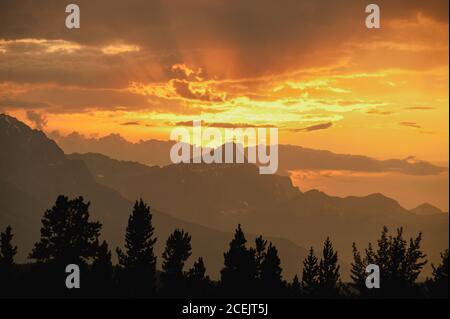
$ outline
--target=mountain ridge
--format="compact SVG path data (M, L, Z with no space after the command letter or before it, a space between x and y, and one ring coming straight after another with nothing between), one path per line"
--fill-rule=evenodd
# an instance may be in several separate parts
M0 155L0 230L11 224L15 237L15 242L19 247L18 261L25 261L27 255L39 237L40 221L45 210L51 207L59 193L70 197L83 196L85 200L91 202L91 218L102 223L102 238L107 240L112 250L123 245L126 225L133 203L137 198L127 199L111 188L97 183L87 167L84 161L68 158L54 141L50 140L41 132L30 128L14 118L4 115L0 116L0 144L4 151ZM181 228L190 233L192 237L193 255L187 264L189 267L197 257L204 257L208 272L212 278L217 278L223 263L223 254L233 236L232 231L236 225L225 232L188 222L155 209L150 201L154 222L155 232L158 239L156 246L156 256L161 256L167 237L177 228ZM306 256L307 250L283 238L269 236L265 238L273 242L278 247L283 263L285 279L290 279L300 271L300 261ZM248 241L254 241L256 235L246 232Z

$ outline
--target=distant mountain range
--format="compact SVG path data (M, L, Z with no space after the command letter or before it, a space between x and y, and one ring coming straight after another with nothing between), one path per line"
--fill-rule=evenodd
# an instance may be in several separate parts
M0 226L12 223L23 258L39 235L40 219L45 209L50 207L58 194L62 193L71 196L82 195L92 202L92 216L104 224L104 236L110 243L112 248L122 244L126 222L134 200L141 197L153 207L158 241L159 256L168 234L178 226L192 233L195 256L205 256L209 272L216 277L223 262L223 254L238 222L242 224L247 233L266 235L278 246L286 277L290 279L294 273L299 273L306 248L312 245L319 251L325 238L330 236L343 262L343 271L348 279L348 263L351 259L351 245L355 240L361 248L370 241L375 242L384 224L394 231L395 227L404 226L406 235L415 235L421 230L424 235L423 248L433 263L439 261L439 252L448 247L449 224L448 215L427 204L410 211L402 207L394 200L379 194L362 197L334 197L318 191L302 192L292 185L288 176L272 175L260 175L256 166L249 164L185 164L160 166L149 166L129 161L121 161L95 153L65 155L55 142L47 138L42 132L31 129L17 120L5 115L0 115L0 144L3 151L0 155ZM406 161L400 165L404 169L439 169L428 165L418 167ZM249 241L253 241L254 236L249 236Z
M397 172L409 175L421 176L435 174L448 171L448 167L442 167L410 157L403 159L394 159L380 160L360 155L338 154L325 150L317 150L294 145L279 145L279 165L278 174L286 176L289 170L304 169L340 170L374 172ZM66 153L99 153L118 160L133 161L149 165L165 166L171 164L169 153L174 141L144 140L134 143L126 140L118 134L112 134L98 138L88 138L78 133L74 132L66 136L54 132L51 136ZM244 152L247 154L248 148Z
M275 175L259 175L257 168L249 164L219 164L215 165L195 164L170 165L163 167L155 166L151 167L132 162L114 160L99 154L68 154L69 158L84 161L97 182L117 190L126 198L142 197L159 210L165 211L179 218L220 230L228 230L238 223L244 224L248 231L286 238L304 247L313 246L319 248L325 237L330 235L343 260L351 260L351 246L354 241L364 246L370 241L375 242L383 226L387 226L394 232L396 227L404 226L406 235L416 236L419 232L424 232L424 248L432 260L438 260L439 252L448 246L448 214L443 212L429 204L425 205L427 211L433 211L437 214L418 214L417 209L410 211L399 205L396 201L381 194L374 194L363 197L350 196L345 198L334 197L315 190L304 192L293 186L288 177Z
M134 202L138 197L126 198L114 189L96 182L84 161L74 159L65 155L55 142L49 139L40 131L31 129L23 123L11 117L0 114L0 145L2 149L0 156L0 230L11 224L15 235L15 242L19 247L19 261L24 262L33 245L39 238L41 224L40 220L45 210L51 207L59 193L74 197L81 195L91 203L91 217L103 223L102 236L109 242L111 250L123 245L126 224ZM216 279L223 264L223 254L233 236L235 225L226 231L220 231L185 221L163 212L153 209L154 223L157 239L157 255L161 256L167 237L176 228L181 228L192 234L193 255L190 260L191 263L197 257L204 256L208 272ZM271 237L267 240L273 241L278 248L283 261L286 278L291 278L300 271L301 260L306 256L306 250L286 239ZM256 235L247 232L249 244L253 244ZM146 167L135 163L130 163L130 169ZM167 199L174 203L180 200L175 197L171 197L169 192ZM123 171L124 176L130 172ZM153 202L148 203L154 208Z

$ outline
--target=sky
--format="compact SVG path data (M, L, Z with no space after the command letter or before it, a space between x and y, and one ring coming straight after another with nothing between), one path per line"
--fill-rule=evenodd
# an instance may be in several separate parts
M168 140L171 129L199 119L211 127L278 127L280 144L290 144L348 154L359 154L380 159L413 157L448 167L449 148L448 0L381 0L377 2L381 9L381 29L366 29L365 24L367 1L274 0L200 0L180 1L144 0L74 1L81 9L81 29L66 29L65 24L67 1L0 0L0 111L10 114L47 133L66 135L75 131L87 137L100 137L117 133L130 142L149 139ZM448 195L441 198L440 206L448 209ZM319 177L319 186L327 184ZM330 192L337 187L329 184Z

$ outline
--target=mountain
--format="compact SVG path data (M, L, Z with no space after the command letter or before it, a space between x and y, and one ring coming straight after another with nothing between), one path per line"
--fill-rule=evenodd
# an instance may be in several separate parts
M193 164L170 165L163 167L151 167L132 162L118 161L101 154L71 154L69 158L84 161L97 182L117 190L126 198L141 197L150 202L159 210L168 212L176 217L219 230L226 230L241 222L250 232L286 238L303 247L314 246L317 250L329 235L343 260L352 260L351 246L354 241L361 247L365 247L369 241L375 244L384 225L388 226L393 233L399 227L404 227L406 236L416 236L419 232L423 232L423 248L433 263L439 261L439 252L448 247L448 213L428 216L419 216L402 207L398 202L379 193L361 197L335 197L315 190L303 192L292 186L289 177L274 175L259 175L257 167L249 164L223 164L217 165Z
M52 206L57 196L63 194L73 197L81 195L91 203L91 215L93 220L98 220L103 224L102 235L110 244L111 249L123 245L125 229L129 214L131 213L133 201L139 197L126 198L113 188L100 184L95 180L101 178L98 173L93 177L85 162L65 155L55 142L49 139L40 131L31 129L21 122L4 114L0 114L0 146L2 150L0 154L0 230L9 225L13 227L15 243L19 246L19 261L23 262L39 237L40 220L45 210ZM181 228L192 234L193 255L190 262L203 255L209 274L216 279L223 264L223 254L233 236L232 232L236 225L231 226L227 231L220 231L185 221L157 210L151 201L148 201L152 208L156 235L158 239L156 247L157 255L161 256L166 240L171 232L176 228ZM306 250L286 239L274 237L270 237L279 250L286 278L290 279L300 271L301 260L306 256ZM116 162L112 161L111 170L122 176L139 175L145 178L145 172L153 169L140 164L131 163L114 167ZM170 192L164 198L170 202L181 201ZM251 244L256 236L248 233L248 239ZM159 180L165 179L163 174Z
M290 170L342 170L364 172L396 172L408 175L420 176L437 174L448 171L448 167L442 167L410 157L403 159L393 159L381 160L361 155L339 154L330 151L313 149L294 145L279 145L279 163L278 174L287 175ZM66 154L75 153L99 153L118 160L134 161L149 165L165 166L171 164L170 155L170 148L174 145L174 141L143 140L133 143L126 140L118 134L112 134L98 138L89 138L75 132L65 136L56 133L51 135ZM248 149L245 149L244 153L248 154Z
M288 177L275 175L260 175L256 165L245 164L174 164L163 167L154 166L150 167L138 163L114 160L99 154L88 153L90 154L72 154L67 157L71 159L81 160L85 163L98 183L105 185L117 190L126 198L144 198L158 209L168 212L177 217L194 222L214 226L219 224L229 216L245 214L250 209L261 208L293 198L300 194L299 189L291 185L291 181Z
M432 205L427 203L424 203L409 211L412 213L418 215L426 216L429 215L435 215L444 214L444 212L438 208Z

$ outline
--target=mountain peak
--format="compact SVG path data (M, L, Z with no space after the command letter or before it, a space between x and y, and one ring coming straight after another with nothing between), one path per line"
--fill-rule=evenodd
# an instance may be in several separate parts
M2 145L2 152L0 155L0 164L4 167L8 167L14 163L16 168L20 164L26 170L38 163L49 165L59 162L64 159L64 153L60 148L41 131L31 128L24 123L15 118L5 114L0 114L0 145Z
M423 203L415 208L410 210L410 212L416 215L421 215L423 216L428 215L432 215L443 214L444 212L440 209L428 203Z

